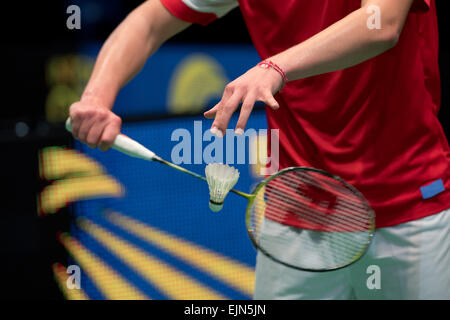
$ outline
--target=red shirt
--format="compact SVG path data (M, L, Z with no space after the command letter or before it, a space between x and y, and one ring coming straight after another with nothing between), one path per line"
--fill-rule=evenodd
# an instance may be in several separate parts
M351 68L290 82L275 96L281 107L275 111L267 107L268 129L279 129L279 169L294 166L306 166L323 169L344 179L363 193L375 211L377 227L385 227L425 217L442 211L450 207L450 148L438 118L441 94L438 60L439 42L435 0L416 0L406 21L398 44L392 49L376 57ZM239 0L239 6L257 51L263 60L306 40L361 7L361 0L287 0L281 3L271 0ZM207 24L233 7L233 0L161 0L167 9L180 19L194 23ZM424 187L434 182L443 184L440 188Z

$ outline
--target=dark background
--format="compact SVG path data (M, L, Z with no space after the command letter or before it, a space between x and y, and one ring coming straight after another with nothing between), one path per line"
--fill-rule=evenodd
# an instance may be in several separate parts
M37 153L40 148L52 145L67 145L71 143L70 137L60 125L53 125L45 122L44 106L48 88L45 82L45 63L50 55L74 52L81 41L104 41L118 23L134 8L143 1L133 0L109 0L86 1L5 1L1 3L2 17L0 18L2 66L2 89L0 114L1 178L4 190L1 194L0 221L0 250L2 285L2 292L12 299L63 299L55 283L50 265L55 262L66 263L66 253L56 240L57 231L68 230L70 214L67 209L57 214L42 218L37 218L36 203L36 194L46 184L38 179ZM234 9L231 13L207 27L193 26L181 34L171 39L170 42L226 43L249 43L250 39L239 11ZM449 87L450 77L450 67L449 63L450 43L448 36L449 19L444 18L447 11L443 6L448 0L437 0L439 16L441 47L440 56L443 96L440 118L448 137L450 129L449 113L450 103ZM69 30L65 27L68 15L65 9L71 4L78 4L82 9L82 30ZM14 126L19 121L26 122L30 129L29 135L20 138L15 135ZM100 18L84 20L83 11L88 4L94 13L96 9Z

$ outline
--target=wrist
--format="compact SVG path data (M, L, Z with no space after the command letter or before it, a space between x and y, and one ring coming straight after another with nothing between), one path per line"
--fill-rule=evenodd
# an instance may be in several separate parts
M267 59L258 63L257 67L258 66L265 69L272 69L278 73L281 76L282 80L282 87L289 81L287 77L286 72L276 63L272 60L271 59Z
M92 90L86 89L85 89L80 100L80 102L88 103L89 104L98 107L105 108L111 110L114 102L114 98L108 98L104 94L100 94Z

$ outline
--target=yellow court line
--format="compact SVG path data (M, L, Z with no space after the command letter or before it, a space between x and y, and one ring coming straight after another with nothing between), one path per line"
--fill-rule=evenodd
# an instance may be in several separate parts
M59 236L61 242L69 253L89 276L105 297L110 300L145 300L149 298L130 283L87 249L75 239L66 233L64 233Z
M178 300L214 300L225 299L223 296L187 275L179 271L162 261L152 256L130 243L120 238L103 228L84 218L80 218L77 222L80 228L89 234L121 259L125 263L136 271L167 296L171 299Z
M106 215L109 221L144 240L168 252L199 269L200 269L230 285L247 295L252 297L254 286L254 270L250 267L205 248L188 241L176 237L170 234L116 212L109 211Z
M69 276L67 273L67 269L62 265L58 263L54 263L52 267L54 273L55 279L58 284L58 285L64 296L67 300L89 300L89 298L83 290L84 289L69 289L67 286L67 278L68 280Z

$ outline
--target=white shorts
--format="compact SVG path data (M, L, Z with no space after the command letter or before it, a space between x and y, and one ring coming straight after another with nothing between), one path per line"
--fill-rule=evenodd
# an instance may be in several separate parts
M391 227L377 229L368 251L359 261L343 269L321 273L301 271L287 267L272 260L258 251L257 259L254 300L267 300L278 299L289 300L306 299L310 300L321 299L399 299L405 300L426 299L450 299L450 208L440 213L424 218ZM280 228L275 232L283 232L283 228L288 228L273 222L273 228Z

